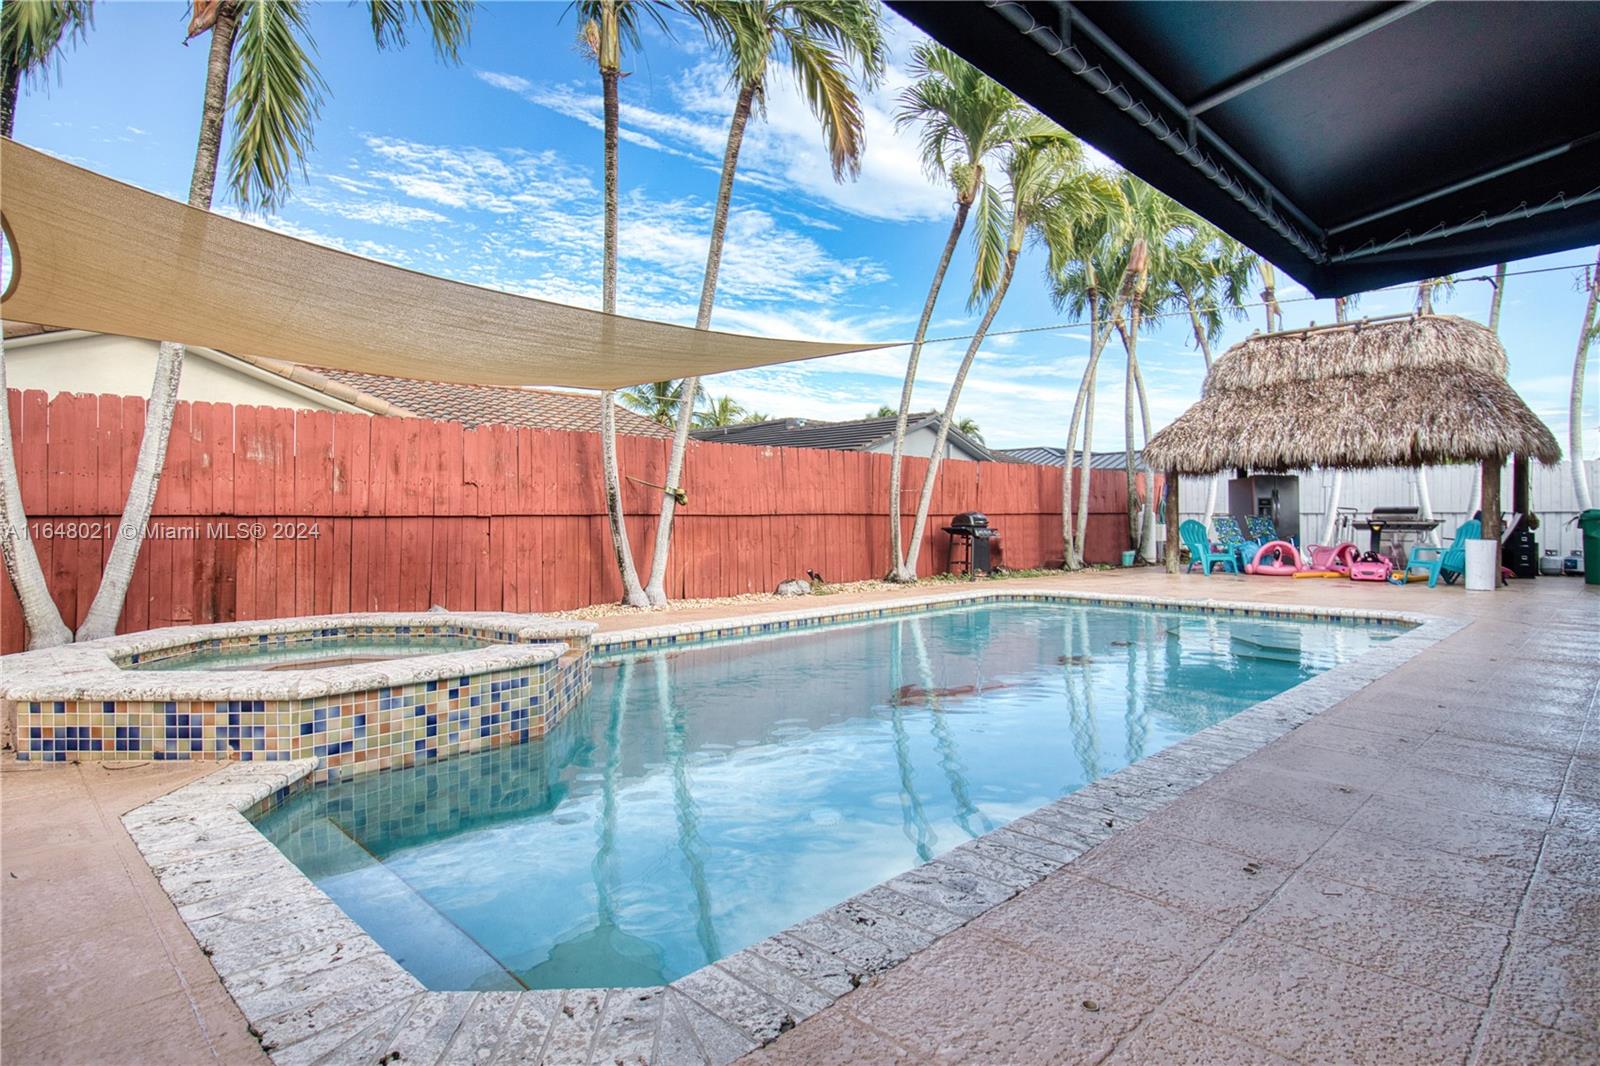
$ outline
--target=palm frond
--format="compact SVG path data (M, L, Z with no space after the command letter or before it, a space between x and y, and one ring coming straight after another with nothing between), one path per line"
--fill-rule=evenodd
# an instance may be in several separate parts
M248 0L242 6L233 53L233 84L229 94L233 134L229 159L230 185L236 198L247 208L271 209L287 196L291 169L299 168L304 175L306 156L311 147L314 122L327 87L313 62L303 0Z
M93 10L91 0L26 0L0 5L0 69L8 81L13 71L21 78L38 79L44 77L65 44L80 41L92 24Z
M989 181L980 179L971 225L974 250L973 278L967 305L969 311L976 307L995 291L999 284L1005 258L1010 226L1010 216L1004 195Z
M426 22L437 57L456 64L460 61L460 49L469 39L475 4L473 0L368 0L369 13L375 42L380 49L405 46L408 25L415 21Z
M859 176L864 147L865 119L857 96L850 82L849 69L839 54L816 40L794 31L784 32L791 72L808 105L822 127L834 178L838 181Z

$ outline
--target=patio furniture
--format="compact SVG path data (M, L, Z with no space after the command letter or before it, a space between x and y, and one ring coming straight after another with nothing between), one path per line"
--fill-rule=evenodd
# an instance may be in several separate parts
M1242 568L1253 556L1256 549L1261 546L1245 536L1236 519L1230 515L1218 515L1213 518L1213 527L1217 540L1223 548L1233 554L1237 567Z
M1222 565L1226 573L1239 573L1236 552L1223 548L1214 548L1209 541L1205 526L1199 521L1191 519L1181 523L1179 531L1182 541L1189 551L1191 559L1189 570L1199 564L1204 574L1209 576L1214 565Z
M1460 526L1450 547L1446 549L1434 546L1420 545L1413 549L1408 560L1407 573L1413 569L1427 571L1429 588L1435 587L1441 576L1449 585L1466 572L1465 544L1468 540L1481 538L1481 521L1469 520Z
M1269 515L1250 514L1246 516L1245 521L1247 537L1259 546L1276 541L1286 541L1298 549L1297 538L1280 536L1273 518Z

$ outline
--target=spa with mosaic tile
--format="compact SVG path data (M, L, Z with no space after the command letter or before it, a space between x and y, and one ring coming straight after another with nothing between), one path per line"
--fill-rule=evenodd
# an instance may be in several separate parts
M542 736L582 699L589 687L592 623L559 621L513 614L344 614L340 615L162 630L9 656L0 691L19 760L193 760L260 761L316 760L314 780L325 783L367 771L405 766Z

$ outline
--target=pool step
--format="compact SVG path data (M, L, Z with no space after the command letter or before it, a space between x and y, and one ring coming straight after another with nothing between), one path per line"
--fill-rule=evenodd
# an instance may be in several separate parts
M303 838L304 850L316 856L315 866L340 872L315 877L316 884L391 955L431 990L519 990L525 986L473 939L330 818L317 818L296 829L280 846L291 858L301 852L296 838Z

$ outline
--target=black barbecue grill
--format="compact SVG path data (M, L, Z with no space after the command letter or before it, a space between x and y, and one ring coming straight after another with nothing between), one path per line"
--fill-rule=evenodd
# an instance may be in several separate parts
M990 527L988 518L984 513L975 511L957 514L943 530L949 535L949 573L965 572L973 578L979 571L990 572L994 569L994 556L998 554L999 532Z

